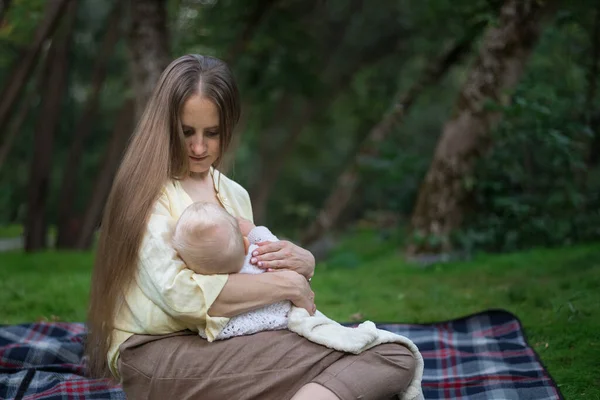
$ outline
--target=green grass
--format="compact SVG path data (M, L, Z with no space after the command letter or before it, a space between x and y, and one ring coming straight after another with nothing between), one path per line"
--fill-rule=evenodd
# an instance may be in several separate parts
M8 225L0 225L0 239L6 239L17 238L23 236L24 232L23 225L19 224L10 224ZM48 238L52 241L56 235L56 226L52 225L48 227Z
M0 239L14 238L21 237L23 234L23 229L22 225L17 224L13 224L11 225L0 225Z
M566 399L600 399L600 368L598 362L600 351L600 244L595 244L550 250L540 249L505 255L481 255L468 262L442 264L424 269L407 264L395 249L395 241L382 239L368 231L349 236L327 261L319 264L313 283L319 309L336 320L347 321L357 318L378 321L429 322L453 318L491 308L505 308L521 319L530 342L559 385ZM13 252L0 255L0 323L15 323L45 319L84 321L92 253L66 253L52 252L30 255Z
M0 253L0 324L12 324L32 321L57 319L64 321L84 321L88 298L88 293L93 256L91 253L45 252L28 255L17 251L13 252Z

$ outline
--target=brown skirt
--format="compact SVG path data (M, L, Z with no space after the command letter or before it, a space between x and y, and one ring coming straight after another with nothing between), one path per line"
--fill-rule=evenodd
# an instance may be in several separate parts
M184 331L162 336L134 335L121 345L118 366L124 390L129 399L216 399L289 399L306 383L315 382L329 389L341 399L390 399L407 388L415 372L415 359L408 349L398 344L383 344L357 355L338 352L311 342L293 332L282 330L265 332L210 343L191 331Z

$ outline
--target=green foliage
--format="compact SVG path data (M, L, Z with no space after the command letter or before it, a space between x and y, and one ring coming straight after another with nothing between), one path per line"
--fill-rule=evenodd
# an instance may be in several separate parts
M501 108L504 114L503 121L493 135L493 149L478 165L470 183L473 196L473 210L467 217L467 225L457 238L467 248L508 251L536 246L557 246L597 238L600 234L600 209L599 182L587 165L587 151L594 127L587 124L583 107L586 90L585 64L571 63L572 58L584 60L586 34L575 21L566 21L561 27L561 31L549 31L532 61L529 72L521 84L510 105ZM572 54L564 59L563 53L550 53L548 49L564 46L563 51Z
M296 239L313 220L336 179L353 156L360 142L391 106L397 94L405 92L449 43L466 37L475 23L494 24L501 0L439 0L417 3L405 0L372 7L366 2L341 0L329 1L241 2L230 0L171 0L167 2L173 58L191 51L228 58L239 83L245 113L242 137L230 175L250 191L265 175L292 130L301 127L301 134L282 167L268 203L266 224L281 235ZM527 67L527 73L494 136L498 140L491 153L477 168L477 173L464 182L473 190L475 200L464 230L456 235L470 249L510 250L538 244L555 245L598 237L596 228L600 172L581 169L590 128L583 123L593 17L585 0L562 6ZM341 217L341 227L391 214L391 222L405 225L412 211L419 186L427 170L444 122L450 117L471 58L452 69L435 87L426 87L400 125L381 143L379 154L360 161L361 184L348 209ZM116 1L81 0L70 61L69 88L55 142L47 212L50 223L55 223L59 187L68 149L91 89L91 75L100 50L109 11ZM132 92L125 34L109 62L109 71L80 169L75 214L85 208L119 108ZM0 225L24 223L30 160L40 100L38 96L0 175ZM0 32L0 80L4 85L21 47L29 43L42 17L45 2L38 0L14 0ZM287 98L291 105L283 116L278 103ZM269 4L257 25L251 24L265 4ZM312 106L315 110L308 119L303 111ZM39 90L32 81L26 90Z
M13 0L7 14L4 19L4 21L0 21L0 70L9 66L20 52L24 48L32 41L35 30L42 21L45 2L44 0Z

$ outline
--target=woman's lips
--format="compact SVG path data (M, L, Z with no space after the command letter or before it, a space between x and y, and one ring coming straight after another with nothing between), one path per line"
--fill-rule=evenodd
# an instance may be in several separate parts
M188 156L194 161L199 162L204 160L209 157L207 156L200 157Z

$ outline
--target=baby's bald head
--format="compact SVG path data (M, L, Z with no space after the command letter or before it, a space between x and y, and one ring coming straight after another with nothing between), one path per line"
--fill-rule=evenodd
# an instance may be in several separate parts
M237 273L241 269L245 255L245 248L244 239L240 231L237 220L221 207L215 204L203 202L196 202L185 209L176 225L172 240L173 246L188 267L198 273L210 275L217 274Z

